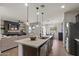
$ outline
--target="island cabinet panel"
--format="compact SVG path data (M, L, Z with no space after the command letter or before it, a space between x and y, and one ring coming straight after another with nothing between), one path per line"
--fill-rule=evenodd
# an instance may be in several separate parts
M51 52L53 44L53 38L50 38L47 42L47 51L46 55L49 55L50 51Z
M47 43L47 51L46 55L50 55L49 54L51 48L49 47L51 47L50 44L50 40L48 40Z
M51 37L50 40L50 50L52 50L53 42L53 37Z
M47 45L48 47L48 42L47 42L42 46L40 48L40 56L46 56L47 54L47 47L48 49Z
M24 45L23 46L23 56L39 56L40 55L39 50L39 49L32 47Z

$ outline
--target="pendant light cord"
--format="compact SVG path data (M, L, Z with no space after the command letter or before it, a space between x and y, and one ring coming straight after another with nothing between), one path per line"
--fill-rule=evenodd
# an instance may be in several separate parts
M42 27L43 25L43 15L44 13L42 11L41 15L42 13Z
M27 7L27 23L28 21L28 5Z
M39 10L38 12L39 7L36 7L37 11L37 23L38 25L38 20Z
M37 25L38 23L38 14L37 15ZM38 9L37 12L38 13Z

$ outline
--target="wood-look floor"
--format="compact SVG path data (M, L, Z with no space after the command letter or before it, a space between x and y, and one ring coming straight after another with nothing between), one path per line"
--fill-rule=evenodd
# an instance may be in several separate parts
M0 55L3 56L18 56L18 47L11 49L1 53Z
M54 39L53 42L52 50L49 55L50 56L70 56L65 50L65 48L63 46L63 42L56 39ZM2 56L18 56L18 48L15 48L11 49L0 54Z
M63 42L58 40L59 39L55 39L54 38L53 43L52 51L51 51L49 56L69 56L71 55L67 53L63 45Z

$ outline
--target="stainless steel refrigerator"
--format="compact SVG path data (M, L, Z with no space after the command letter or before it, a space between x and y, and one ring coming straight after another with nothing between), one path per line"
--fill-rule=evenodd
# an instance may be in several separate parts
M79 23L73 23L69 22L68 24L67 22L65 28L66 26L65 31L66 31L65 40L65 47L67 52L72 55L77 55L77 45L75 39L78 38L79 38Z

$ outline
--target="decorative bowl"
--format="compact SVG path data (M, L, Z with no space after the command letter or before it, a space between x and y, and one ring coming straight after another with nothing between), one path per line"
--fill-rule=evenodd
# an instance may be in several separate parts
M33 41L36 40L36 37L31 37L29 38Z

